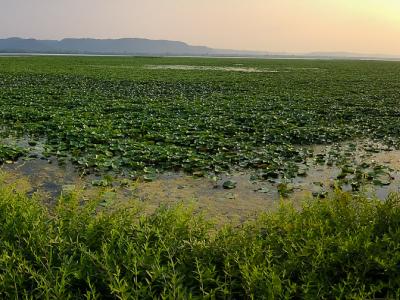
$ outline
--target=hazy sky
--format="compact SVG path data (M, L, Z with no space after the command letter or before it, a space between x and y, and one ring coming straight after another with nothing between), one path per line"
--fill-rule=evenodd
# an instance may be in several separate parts
M217 48L296 52L323 51L347 51L369 53L395 54L400 55L400 0L0 0L0 37L9 37L14 36L47 39L58 39L66 37L93 37L97 38L142 37L154 39L164 39L179 40L198 45L205 45Z

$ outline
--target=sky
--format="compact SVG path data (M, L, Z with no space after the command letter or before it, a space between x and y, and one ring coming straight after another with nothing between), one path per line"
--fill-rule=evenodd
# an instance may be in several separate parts
M203 45L215 48L301 53L327 51L336 53L340 51L373 54L383 54L400 55L400 0L0 0L0 38L15 37L46 39L60 39L68 37L112 38L135 37L175 40L183 41L193 45Z

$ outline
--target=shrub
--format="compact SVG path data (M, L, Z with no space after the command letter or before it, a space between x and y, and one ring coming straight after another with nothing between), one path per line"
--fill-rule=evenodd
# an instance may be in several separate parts
M400 196L393 193L386 201L369 200L364 197L339 193L327 200L314 200L304 203L302 210L297 210L283 203L279 211L263 215L256 221L251 221L236 227L229 225L218 229L199 216L180 206L173 208L162 208L150 215L142 214L138 208L120 209L101 208L96 200L82 203L77 195L71 194L60 197L55 207L49 208L41 204L40 199L16 193L12 188L2 186L0 192L0 298L81 299L152 299L156 298L179 299L201 298L252 299L296 298L315 299L351 298L358 299L385 297L399 298L400 292Z

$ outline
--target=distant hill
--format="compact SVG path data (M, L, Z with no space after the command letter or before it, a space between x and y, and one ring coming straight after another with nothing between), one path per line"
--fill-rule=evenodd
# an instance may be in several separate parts
M300 53L284 53L236 50L224 49L215 49L204 46L193 46L183 42L178 41L160 40L155 40L136 38L108 39L74 38L68 38L60 40L48 40L26 39L14 37L16 38L0 39L0 53L5 54L9 53L44 54L81 54L104 55L132 55L155 56L239 56L279 58L341 58L364 59L400 59L400 56L359 54L344 52L330 52Z
M217 54L218 51L207 47L199 46L192 46L182 42L177 41L159 40L140 39L136 38L112 39L76 39L72 38L64 39L59 41L55 40L42 40L14 38L0 39L0 52L5 53L30 53L69 54L99 54L154 55L210 55Z

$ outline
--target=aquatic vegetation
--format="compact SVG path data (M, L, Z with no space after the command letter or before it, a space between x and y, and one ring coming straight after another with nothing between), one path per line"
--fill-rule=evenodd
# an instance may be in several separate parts
M5 162L12 162L17 160L21 157L25 155L27 151L26 151L22 148L17 146L13 147L12 146L4 145L0 144L0 164L1 164Z
M228 171L234 168L254 170L258 179L267 180L278 178L286 179L307 175L307 169L299 165L314 155L307 146L315 144L327 144L359 138L374 140L393 148L399 147L400 127L400 81L396 75L400 70L400 64L395 62L264 60L240 59L164 58L31 57L29 58L0 58L0 123L2 135L28 136L32 145L39 139L44 139L44 157L55 156L62 162L70 161L86 173L100 173L109 172L142 175L149 181L154 180L154 174L168 170L184 171L199 176ZM343 166L353 158L334 149L329 155L315 155L315 164ZM238 67L250 69L276 70L276 73L228 72L220 70ZM191 66L188 70L172 69L176 66ZM153 174L146 173L145 168L153 168ZM163 67L148 70L147 65ZM385 185L387 178L379 181Z
M235 181L229 180L227 182L226 180L223 184L223 188L226 189L233 189L235 188L237 183Z

